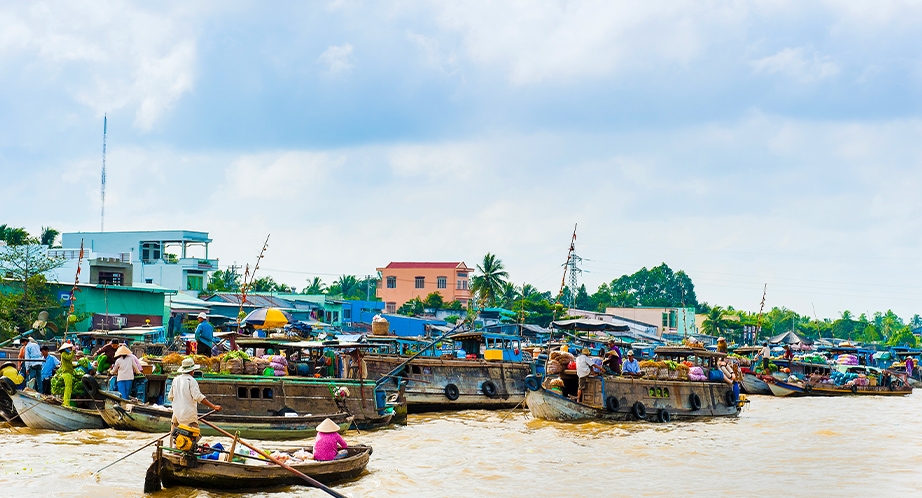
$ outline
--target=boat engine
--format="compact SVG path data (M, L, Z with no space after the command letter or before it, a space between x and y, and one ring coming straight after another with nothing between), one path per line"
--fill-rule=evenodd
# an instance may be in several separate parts
M200 438L200 431L198 428L189 426L184 424L181 424L173 430L173 435L175 446L177 449L188 452L194 452L197 447L197 443Z

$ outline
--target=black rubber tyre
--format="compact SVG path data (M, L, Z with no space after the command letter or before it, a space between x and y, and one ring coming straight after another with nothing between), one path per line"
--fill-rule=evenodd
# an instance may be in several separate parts
M736 401L734 398L733 392L734 391L731 390L727 391L725 397L725 401L727 406L732 406L736 405Z
M701 400L699 396L695 393L691 393L689 396L689 403L692 411L696 411L701 409Z
M91 397L95 399L100 389L98 382L95 378L89 375L85 375L81 378L81 382L86 392Z
M0 388L7 393L11 397L15 395L17 391L16 387L12 380L7 377L3 376L0 379Z
M857 394L858 390L858 389L857 385L852 385L851 390L852 394Z
M657 411L657 420L661 423L669 423L671 420L671 415L666 409L662 408Z
M619 399L615 396L608 396L606 399L606 407L609 411L613 412L617 412L620 407Z
M487 380L482 383L481 390L484 395L491 398L495 397L497 392L497 387L491 380Z
M530 375L525 378L525 388L531 391L536 391L540 389L541 383L537 376Z
M447 398L452 401L459 399L460 393L458 387L454 384L449 384L445 386L444 392Z
M647 411L645 405L640 401L638 401L633 404L632 409L632 413L637 419L641 420L645 420L647 416Z

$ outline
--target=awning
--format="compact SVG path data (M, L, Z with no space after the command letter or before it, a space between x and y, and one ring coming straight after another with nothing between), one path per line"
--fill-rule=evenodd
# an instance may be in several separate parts
M551 325L559 329L567 330L588 331L602 331L625 332L629 331L630 327L623 325L618 325L600 320L596 319L581 318L577 319L553 321Z

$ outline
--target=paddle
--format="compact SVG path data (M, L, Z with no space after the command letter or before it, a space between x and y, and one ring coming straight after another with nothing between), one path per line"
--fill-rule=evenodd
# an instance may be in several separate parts
M327 493L332 496L339 498L346 498L345 496L326 486L314 479L308 476L273 457L268 453L254 446L243 440L238 438L239 443L246 447L263 455L272 462L276 464L307 482L313 486ZM207 421L202 420L201 422L215 430L230 438L236 437L228 432Z

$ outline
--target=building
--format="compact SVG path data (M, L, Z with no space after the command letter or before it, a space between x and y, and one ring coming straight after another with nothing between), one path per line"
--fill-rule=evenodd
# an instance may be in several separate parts
M659 338L664 334L677 334L685 336L697 334L698 330L695 321L695 310L692 306L687 308L677 307L653 307L619 308L610 307L605 309L605 314L616 316L656 326Z
M85 253L80 273L92 283L98 284L130 286L137 284L152 284L192 295L196 295L206 287L210 274L218 269L218 260L209 258L209 245L212 241L206 232L179 230L162 231L90 232L62 233L62 248L48 250L49 256L64 258L68 263L56 272L60 276L74 275L82 240Z
M219 316L235 321L240 310L247 314L257 309L264 308L277 308L288 312L293 319L307 322L318 321L338 327L342 325L343 311L343 301L324 295L308 295L284 293L252 292L247 294L245 303L240 307L240 295L236 293L217 293L205 298L205 302L209 305L214 316Z
M376 296L384 302L386 313L393 313L406 302L414 298L425 299L430 293L439 292L445 302L457 301L465 308L470 300L470 278L473 271L463 262L391 262L385 267L377 269L379 278Z

